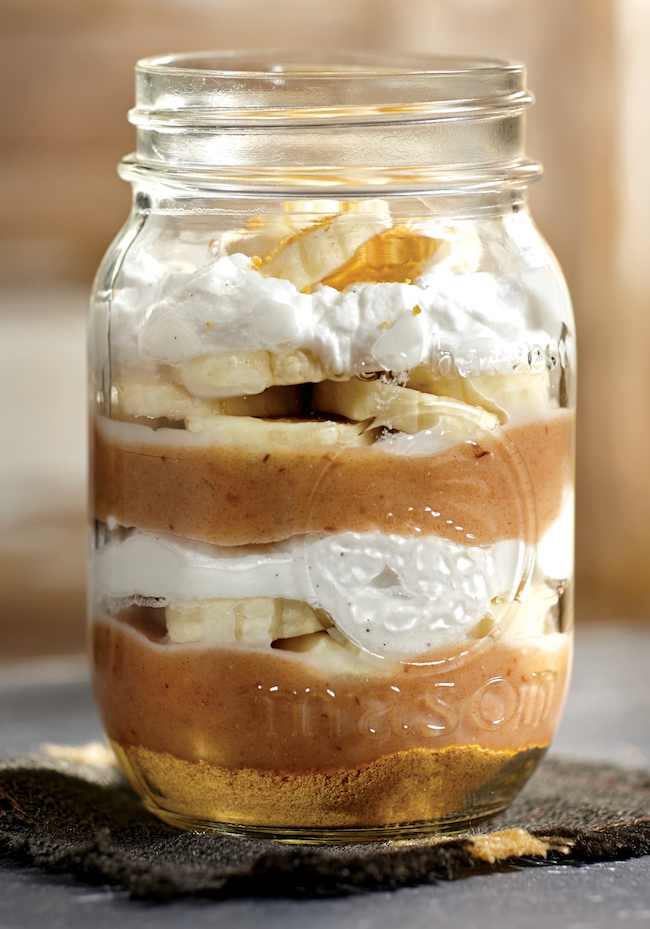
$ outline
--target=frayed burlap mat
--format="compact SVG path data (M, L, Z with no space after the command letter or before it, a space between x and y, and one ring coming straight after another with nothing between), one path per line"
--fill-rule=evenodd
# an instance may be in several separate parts
M248 896L327 896L450 880L492 870L553 862L571 864L620 860L650 854L650 772L624 770L615 766L549 758L544 762L511 808L488 826L460 837L339 847L293 846L241 838L181 833L149 815L113 765L105 748L74 750L50 746L41 754L0 764L0 857L57 872L67 872L91 883L113 882L126 886L134 897L161 900L191 894L217 897Z

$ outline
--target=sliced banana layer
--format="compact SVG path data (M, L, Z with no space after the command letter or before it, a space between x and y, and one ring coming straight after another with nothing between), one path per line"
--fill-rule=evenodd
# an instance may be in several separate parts
M308 230L290 242L260 268L264 276L280 278L292 282L299 292L322 280L346 264L359 248L375 236L391 227L390 215L386 206L382 201L376 201L375 211L365 213L344 213L324 219L314 228Z
M114 418L183 421L188 432L201 433L215 445L251 446L256 447L319 445L366 445L372 442L372 436L360 423L343 423L327 420L288 418L293 412L302 413L302 395L299 387L273 387L251 397L235 397L218 400L209 400L193 397L179 385L157 381L133 380L118 385L113 409Z
M412 434L436 428L461 436L473 434L477 429L488 429L498 424L497 416L462 402L424 393L410 388L396 386L379 379L370 381L356 378L340 383L326 381L315 386L311 403L316 409L344 416L355 421L366 421L371 418L375 426L383 425L401 432Z
M202 355L180 365L176 368L176 376L190 393L201 398L224 398L233 396L258 394L273 386L286 386L318 382L335 376L308 350L298 350L292 353L276 354L263 350L251 350L238 352Z
M289 417L301 415L304 399L299 384L317 383L313 396L313 409L348 417L357 421L374 418L378 424L409 432L430 428L438 414L431 396L454 399L497 415L501 423L549 409L549 373L463 377L457 373L444 377L429 366L421 365L411 370L406 389L380 380L366 381L354 378L346 382L327 380L324 367L308 351L276 356L266 352L250 352L229 356L204 356L182 367L185 378L193 392L174 382L147 378L125 380L114 385L113 418L136 418L198 421L212 415L270 417ZM241 392L253 382L246 374L265 372L265 379L274 384L250 395L210 396L231 387ZM238 368L245 369L238 384L234 376Z
M332 421L290 420L268 420L244 416L206 416L186 419L187 430L194 433L201 433L211 444L218 445L258 447L268 449L274 446L354 446L371 444L374 438L366 429L365 424L353 423L341 423Z
M183 386L167 381L140 379L134 379L115 384L115 398L113 402L113 419L118 416L151 419L164 418L173 421L192 419L213 415L252 416L270 417L279 416L296 416L302 412L302 393L299 387L271 387L258 394L210 400L192 396Z
M276 640L305 640L315 633L323 633L324 628L332 624L321 611L320 616L304 601L257 597L240 599L209 599L166 608L167 632L172 643L183 644L200 641L206 644L238 644L252 648L267 647ZM296 651L310 651L309 644L298 641Z

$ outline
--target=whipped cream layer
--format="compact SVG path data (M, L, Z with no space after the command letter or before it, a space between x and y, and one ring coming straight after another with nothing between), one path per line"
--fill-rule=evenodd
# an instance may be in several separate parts
M550 266L526 269L517 274L497 275L486 272L456 273L441 265L410 283L365 283L353 285L343 292L318 284L308 293L299 292L290 281L263 276L243 253L222 257L197 270L167 270L160 280L151 259L133 262L125 286L117 290L112 306L120 335L113 340L113 358L126 367L143 361L178 365L205 354L261 350L279 353L308 349L339 377L350 376L369 370L405 371L423 363L435 364L442 355L449 353L463 376L511 372L525 362L530 348L556 346L567 304L565 291Z
M518 541L503 541L490 546L465 547L436 537L417 538L377 533L343 533L292 539L279 543L226 548L135 530L120 540L116 535L96 552L97 567L95 597L99 604L112 601L113 608L135 597L141 603L155 598L159 606L170 604L176 606L203 599L268 597L300 600L324 609L349 639L376 655L413 656L462 639L489 610L494 597L511 595L521 576L525 547Z

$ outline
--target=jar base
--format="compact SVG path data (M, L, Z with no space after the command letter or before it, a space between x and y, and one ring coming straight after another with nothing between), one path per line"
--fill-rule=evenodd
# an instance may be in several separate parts
M466 813L442 817L434 820L375 826L317 828L313 827L284 827L262 826L202 820L168 810L161 806L150 796L142 800L148 811L167 824L182 830L196 833L217 834L289 844L314 845L340 845L363 844L393 840L414 840L461 834L488 822L508 807L508 803L476 812L470 816Z

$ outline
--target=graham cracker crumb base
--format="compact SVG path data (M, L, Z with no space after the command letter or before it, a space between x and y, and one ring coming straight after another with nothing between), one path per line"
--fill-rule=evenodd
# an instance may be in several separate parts
M191 762L164 752L155 752L144 747L112 743L122 767L136 789L166 811L195 820L256 826L317 828L367 826L430 821L465 810L469 796L495 775L516 753L512 751L494 751L474 745L452 746L437 749L415 748L388 755L355 769L326 772L285 773L249 769L231 769L203 761Z

